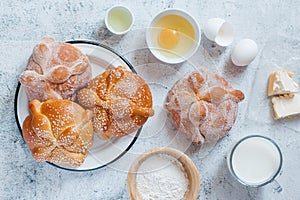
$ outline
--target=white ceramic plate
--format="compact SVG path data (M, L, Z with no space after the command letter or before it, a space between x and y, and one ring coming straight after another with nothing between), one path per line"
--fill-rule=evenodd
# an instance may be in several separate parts
M97 169L105 166L117 160L129 150L136 140L141 130L140 128L138 131L127 136L117 139L113 139L105 141L100 140L95 134L95 136L93 145L89 153L84 162L81 166L75 168L70 166L65 166L57 165L49 163L57 167L64 169L75 171L87 171ZM108 47L92 41L79 40L75 41L68 41L71 43L81 50L81 51L87 55L90 61L92 68L92 73L93 77L97 76L103 72L108 68L116 67L121 65L134 72L135 71L132 65L124 58L112 49ZM17 123L20 130L22 133L22 126L23 122L28 114L28 100L23 86L19 83L16 91L15 100L15 114Z

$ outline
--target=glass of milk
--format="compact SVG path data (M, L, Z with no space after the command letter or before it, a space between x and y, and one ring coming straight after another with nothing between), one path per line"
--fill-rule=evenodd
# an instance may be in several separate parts
M281 151L278 145L271 139L267 137L259 135L251 135L243 138L234 144L227 157L227 162L229 170L233 177L241 183L247 186L254 187L260 187L265 185L271 183L277 192L281 192L282 188L274 178L280 173L282 166L283 159Z

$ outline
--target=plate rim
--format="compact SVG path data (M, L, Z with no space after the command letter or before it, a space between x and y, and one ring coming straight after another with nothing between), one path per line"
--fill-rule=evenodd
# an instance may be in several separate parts
M142 127L137 130L137 131L132 140L125 150L115 158L109 162L101 166L89 169L75 169L63 167L50 162L46 161L45 162L57 168L69 171L78 172L83 172L92 171L103 168L118 160L119 159L128 152L136 141L140 134L142 129ZM127 64L131 71L137 74L137 73L133 66L128 60L115 50L112 48L100 43L96 41L83 39L78 39L80 40L72 40L66 41L66 43L75 44L87 44L96 46L104 48L108 50L117 56L123 61ZM18 82L14 97L14 112L15 118L19 131L20 135L25 143L22 132L22 128L18 117L18 101L19 93L21 86L21 84L19 80Z

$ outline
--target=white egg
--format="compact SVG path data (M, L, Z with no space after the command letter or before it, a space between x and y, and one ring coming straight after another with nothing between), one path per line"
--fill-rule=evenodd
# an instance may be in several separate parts
M223 19L219 18L210 18L206 23L204 27L204 33L206 37L210 40L215 42L219 45L222 46L227 46L231 44L233 40L234 36L234 31L232 25L228 22Z
M250 39L244 39L240 41L239 41L235 47L234 48L231 55L231 59L234 65L239 66L245 66L250 64L255 58L257 56L258 50L257 44L252 40Z

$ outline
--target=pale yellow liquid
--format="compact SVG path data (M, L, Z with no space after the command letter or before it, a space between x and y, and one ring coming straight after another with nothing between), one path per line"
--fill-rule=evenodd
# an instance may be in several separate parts
M195 32L193 27L191 23L189 22L184 18L180 16L171 14L173 15L167 15L158 20L156 24L153 26L156 28L154 32L153 30L154 38L157 38L156 44L159 49L160 47L160 52L166 56L171 57L179 57L185 54L192 49L193 46L195 42ZM178 42L176 40L176 45L175 45L171 48L165 48L163 44L162 46L162 41L159 41L160 36L161 32L165 29L168 29L175 30L177 33L179 37ZM169 38L170 41L173 38Z
M128 11L121 8L114 8L114 9L110 11L107 21L109 26L116 32L123 32L127 30L130 26L132 22L132 18L129 12Z

